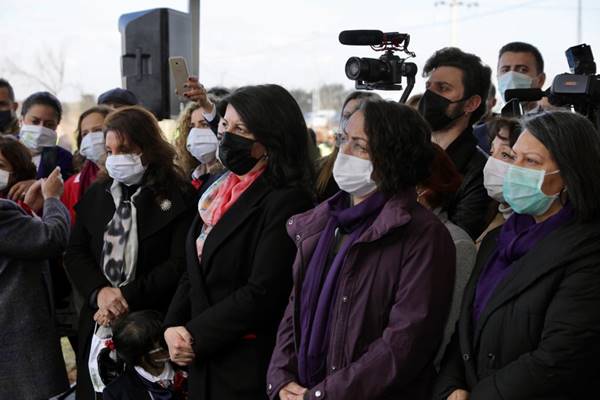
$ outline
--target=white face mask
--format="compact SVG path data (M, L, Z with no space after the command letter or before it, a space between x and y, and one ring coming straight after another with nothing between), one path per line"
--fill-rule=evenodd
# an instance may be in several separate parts
M82 138L79 152L81 155L97 164L100 159L106 154L105 145L104 133L101 131L97 131L95 132L90 132Z
M10 172L6 171L7 170L0 169L0 191L5 190L8 186L10 176Z
M23 125L20 131L19 138L22 143L31 150L40 152L43 147L52 147L57 145L57 132L41 125Z
M513 71L510 71L503 74L498 77L498 88L501 96L501 100L505 102L505 94L506 90L511 89L524 89L531 88L533 83L533 78L525 74Z
M362 197L372 192L377 189L376 183L371 178L373 170L372 161L349 155L339 152L336 158L333 169L333 176L340 189L354 196Z
M502 161L490 156L487 161L483 170L484 180L484 186L486 189L489 197L501 203L505 203L503 192L504 178L511 164Z
M218 147L218 139L211 129L207 128L192 128L189 133L186 145L187 150L201 163L205 164L215 160Z
M142 163L140 156L136 154L120 154L118 155L109 155L106 160L106 168L110 176L115 180L128 186L140 183L146 169L146 168Z

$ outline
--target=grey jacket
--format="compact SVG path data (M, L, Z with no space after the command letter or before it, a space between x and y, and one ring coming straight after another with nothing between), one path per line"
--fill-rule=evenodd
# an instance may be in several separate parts
M43 219L29 216L15 203L8 200L0 199L0 328L0 399L45 399L65 391L68 387L67 377L59 340L54 325L49 274L48 258L59 256L66 247L70 225L68 211L58 199L49 199L44 202Z

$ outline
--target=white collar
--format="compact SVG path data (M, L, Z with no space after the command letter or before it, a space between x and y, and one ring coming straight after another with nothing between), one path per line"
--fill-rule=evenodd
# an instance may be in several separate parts
M163 370L160 375L156 376L151 374L138 365L134 367L136 371L140 376L149 381L155 383L155 382L166 381L173 382L175 374L174 370L170 363L167 361Z

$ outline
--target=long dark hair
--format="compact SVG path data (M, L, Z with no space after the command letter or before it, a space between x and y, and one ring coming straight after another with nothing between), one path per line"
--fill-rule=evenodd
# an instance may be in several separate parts
M10 136L0 136L0 152L11 166L13 171L10 175L8 187L1 193L5 195L14 184L21 181L35 179L36 177L36 168L32 160L30 151L19 141Z
M266 85L248 86L237 89L223 101L234 107L249 130L262 145L266 148L269 160L265 175L269 183L274 187L293 186L300 187L312 192L314 173L308 152L308 134L307 127L300 108L289 92L279 85L270 84Z
M578 220L583 222L592 220L600 216L600 208L597 203L600 198L600 183L598 179L600 175L600 135L598 131L590 121L581 115L566 111L547 111L523 119L521 125L543 144L548 150L560 170L560 174L566 186L568 197L575 211Z
M140 147L142 151L142 160L148 166L143 179L143 184L153 191L159 201L169 197L169 192L175 186L185 192L190 190L190 185L183 172L174 162L176 154L174 148L166 141L154 116L147 110L139 106L127 106L119 109L108 115L104 123L104 132L111 130L115 131L122 139L126 137L133 143Z
M390 101L380 100L376 101L367 101L361 105L359 110L364 112L365 124L364 128L369 141L369 153L373 166L373 179L377 184L379 190L386 195L391 197L406 189L414 186L429 177L431 165L434 155L431 139L431 131L428 124L416 110L409 106Z

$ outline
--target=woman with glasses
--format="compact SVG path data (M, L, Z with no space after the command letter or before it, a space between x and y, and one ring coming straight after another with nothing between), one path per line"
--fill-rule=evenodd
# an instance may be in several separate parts
M341 191L312 210L292 217L288 222L288 233L296 242L297 252L294 268L295 285L278 333L276 345L267 376L267 393L271 399L428 399L434 375L433 359L441 341L452 292L455 266L455 248L448 231L434 214L417 203L415 186L428 176L433 154L428 125L417 111L405 105L384 101L366 101L353 113L338 139L340 146L333 168L333 176Z

